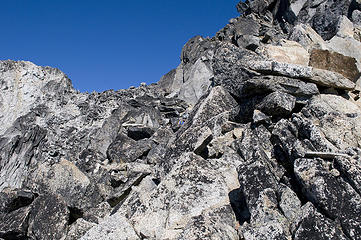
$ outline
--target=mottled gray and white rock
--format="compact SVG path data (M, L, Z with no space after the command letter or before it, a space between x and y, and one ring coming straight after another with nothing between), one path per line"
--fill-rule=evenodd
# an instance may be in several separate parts
M256 77L246 81L242 89L242 96L252 96L257 95L264 94L277 91L287 93L292 95L298 98L308 98L314 95L320 94L317 87L314 83L310 83L299 80L292 78L277 76L268 75L266 76Z
M136 233L132 226L127 219L119 214L115 214L106 219L102 223L91 228L85 235L80 238L82 240L91 240L95 239L114 240L136 240L141 239Z
M289 37L289 40L295 41L299 43L305 48L308 50L315 48L318 49L326 49L326 42L323 40L321 36L316 33L309 25L300 23L301 24L298 24L293 28L291 33Z
M212 84L211 80L213 77L213 72L209 68L202 60L203 59L198 59L192 66L189 70L189 75L181 87L179 91L178 97L191 105L195 105L202 96L206 94Z
M275 92L266 96L262 101L257 107L258 108L265 113L274 116L285 116L291 114L292 111L295 106L296 101L295 97L289 94L281 92Z
M85 93L74 90L65 74L56 69L36 66L28 62L0 61L0 67L0 213L0 239L286 239L358 239L361 234L360 160L361 150L361 110L360 89L355 82L360 70L360 29L357 18L361 5L359 1L320 0L316 1L294 0L247 0L236 5L242 15L233 19L212 38L194 37L183 46L180 66L166 74L157 84L145 84L125 90ZM307 61L315 52L319 53L316 59L312 57L310 67Z

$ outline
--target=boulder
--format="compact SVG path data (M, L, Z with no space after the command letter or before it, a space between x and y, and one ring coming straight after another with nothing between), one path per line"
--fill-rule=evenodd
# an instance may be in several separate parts
M63 158L60 162L51 166L45 163L40 165L36 172L33 173L33 185L36 189L36 185L41 186L40 191L44 193L51 193L59 195L63 198L68 206L80 209L90 207L96 202L96 198L93 197L89 191L91 187L90 184L90 179L81 171L77 167L74 163L69 161Z
M355 83L341 75L341 74L325 70L300 65L284 63L277 62L271 61L249 61L249 67L253 70L264 74L271 75L279 75L291 78L296 78L315 83L320 86L331 87L339 89L351 90L355 88Z
M325 40L329 40L337 34L337 29L339 17L343 15L348 16L350 9L350 5L352 5L353 0L337 1L339 0L326 0L324 1L310 1L305 4L299 13L297 21L300 23L309 23L314 30Z
M277 195L273 189L268 188L261 192L258 199L256 203L256 209L252 212L252 216L250 224L246 224L240 228L239 232L244 239L286 239L289 234L289 224L285 216L284 217L277 207L278 206Z
M245 80L252 78L255 74L250 71L248 66L252 60L262 60L262 58L255 53L246 49L240 48L228 43L222 43L217 49L215 53L214 57L212 61L212 67L214 74L214 86L221 86L230 93L237 97L240 97L239 90Z
M352 13L352 20L355 25L361 26L361 10L354 10Z
M335 88L336 89L351 90L355 88L355 83L350 80L346 78L342 75L338 73L325 70L317 69L318 68L313 68L312 75L312 77L308 80L315 83L320 86Z
M344 179L335 177L330 171L331 170L323 160L318 158L314 159L301 159L301 158L295 161L295 173L306 192L307 198L333 219L338 218L340 221L346 234L352 238L360 235L361 229L361 217L359 213L361 210L361 197Z
M265 94L277 91L287 93L301 99L304 98L308 98L314 95L320 94L316 84L312 83L305 82L297 79L278 76L266 75L267 76L256 77L246 81L242 89L242 96L251 96Z
M294 239L300 240L303 239L307 240L318 239L344 239L342 240L348 239L346 235L340 230L341 226L327 218L317 211L315 207L309 202L302 207L300 217L296 223L297 228L294 234Z
M309 54L305 48L303 48L303 46L296 42L287 40L281 40L279 45L275 46L276 45L266 45L257 50L258 53L260 53L270 60L272 61L288 63L308 66L309 60Z
M321 49L326 49L326 43L318 33L311 27L309 25L300 23L295 26L292 30L290 34L288 39L297 42L302 45L305 49L309 50L314 48Z
M47 239L51 238L58 239L65 237L67 230L69 222L69 216L70 212L65 203L59 196L51 194L40 196L33 202L31 212L29 218L28 236L31 238L40 239Z
M249 50L254 51L258 48L259 48L260 44L261 44L260 41L259 37L254 36L250 35L241 35L237 40L237 45L241 47L243 47Z
M359 72L361 72L361 52L358 50L361 49L361 42L356 40L356 39L349 37L345 38L341 38L341 37L336 36L331 39L331 40L327 42L327 46L329 50L331 50L335 52L337 52L346 56L352 57L356 59Z
M281 92L275 92L266 96L263 100L257 107L259 109L263 112L269 115L274 116L284 116L289 115L291 114L294 107L295 107L296 99L295 97L289 94Z
M136 240L141 239L137 234L133 228L133 227L125 217L119 214L115 214L105 219L100 225L94 226L81 237L80 240L91 240L95 239L114 240Z
M198 224L202 225L202 221L194 223L201 216L212 216L218 223L212 226L219 226L224 236L236 236L235 226L236 224L234 213L226 209L230 209L228 193L238 186L231 180L237 179L236 172L227 166L222 162L215 161L212 163L192 153L188 153L183 155L178 159L170 172L151 193L147 202L141 203L130 216L130 222L134 224L134 228L139 235L149 238L170 239L177 239L181 236L187 236L192 232L196 235L204 234L193 227ZM127 204L123 204L121 208L114 216L119 216L131 206ZM211 235L216 236L220 234L212 231ZM162 204L167 201L166 207Z
M342 37L354 37L354 26L352 22L345 16L340 16L337 26L337 36Z
M324 69L330 71L336 72L341 74L352 81L355 82L361 75L357 67L357 62L355 58L342 55L342 54L326 50L314 49L311 52L310 63L309 65L315 68Z
M254 109L253 118L253 123L256 124L262 124L266 123L266 124L268 123L269 124L271 119L269 119L271 118L262 112L256 109L255 111Z
M188 77L180 88L178 95L178 97L186 102L191 105L195 105L201 97L207 93L210 88L212 83L211 81L213 77L213 72L209 68L202 60L203 59L198 59L192 66L188 71L187 75Z

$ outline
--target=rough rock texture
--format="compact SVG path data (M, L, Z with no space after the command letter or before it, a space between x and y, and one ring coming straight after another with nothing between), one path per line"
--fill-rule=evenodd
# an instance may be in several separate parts
M180 65L162 77L158 83L136 87L125 90L85 93L74 90L69 79L60 70L37 66L29 62L0 61L0 239L85 239L180 239L228 239L232 240L271 239L361 239L361 124L360 75L361 69L360 22L361 4L359 0L247 0L239 2L237 8L241 15L233 19L211 39L196 36L188 41L182 49Z
M340 73L340 74L354 82L358 80L361 75L357 67L357 62L355 58L345 56L336 52L331 52L327 50L314 49L311 53L310 62L310 66L317 68L323 69Z

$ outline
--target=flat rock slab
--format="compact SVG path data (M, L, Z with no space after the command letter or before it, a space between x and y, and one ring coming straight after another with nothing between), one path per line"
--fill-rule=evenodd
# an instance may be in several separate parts
M325 50L317 49L313 49L311 53L309 65L315 68L327 70L339 73L354 82L358 79L361 75L357 67L357 62L355 58L344 55L336 52Z
M315 68L307 66L299 65L295 64L283 63L272 61L249 61L249 68L253 70L264 74L265 73L269 75L284 76L286 77L299 79L314 83L320 86L331 87L336 89L351 90L355 88L355 83L338 73L322 69Z

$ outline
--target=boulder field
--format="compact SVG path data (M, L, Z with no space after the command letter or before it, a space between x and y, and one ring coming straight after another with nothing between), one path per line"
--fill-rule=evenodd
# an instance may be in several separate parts
M334 239L357 240L361 237L361 0L246 0L238 3L239 17L230 19L228 24L211 38L196 36L189 40L182 49L180 66L165 75L156 83L123 90L87 93L82 93L74 89L68 77L58 69L37 66L25 61L0 61L0 240L76 240L145 240L206 240L281 240Z

